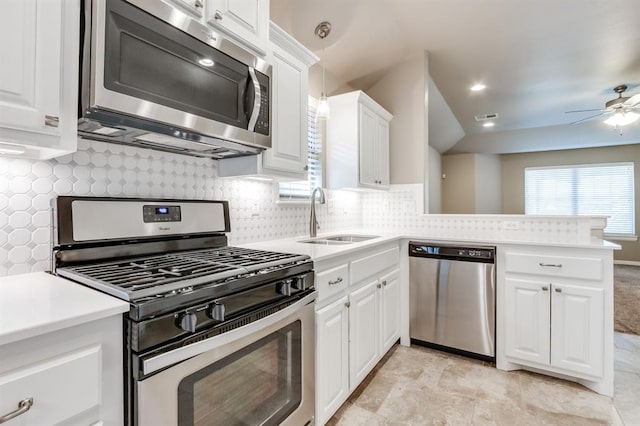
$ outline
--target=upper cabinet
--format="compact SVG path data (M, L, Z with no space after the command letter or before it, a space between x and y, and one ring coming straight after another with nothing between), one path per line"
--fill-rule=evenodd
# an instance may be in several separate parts
M207 23L218 29L235 37L239 42L263 55L267 54L269 23L269 0L207 0L205 16ZM191 1L185 0L173 0L174 2L187 3L192 3ZM193 0L194 3L198 3L198 0Z
M272 66L272 124L272 147L263 154L263 165L265 169L272 170L277 174L284 172L289 178L304 180L307 176L307 135L308 131L307 116L308 94L308 68L319 59L275 24L271 23L270 32L270 52L269 59Z
M272 146L259 157L239 157L220 160L218 172L220 177L243 175L259 175L282 180L306 180L308 167L307 147L308 127L307 115L308 97L308 68L318 60L317 56L307 49L274 23L271 23L268 61L272 66L272 118Z
M79 33L79 2L74 0L12 0L3 2L0 17L0 55L3 59L3 64L0 68L0 155L6 155L37 159L48 159L75 151L77 147L77 106Z
M327 123L327 162L326 166L327 174L327 188L365 188L384 189L389 186L389 123L393 116L362 91L356 91L330 97L329 101L331 112L331 118Z

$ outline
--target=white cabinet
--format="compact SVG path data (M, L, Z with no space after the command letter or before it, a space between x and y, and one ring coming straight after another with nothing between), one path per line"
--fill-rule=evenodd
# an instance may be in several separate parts
M395 343L400 337L400 288L399 271L397 269L389 273L380 277L381 290L380 291L380 299L379 344L381 354L385 354Z
M613 391L613 315L612 262L605 261L605 253L596 253L586 250L536 247L515 248L499 249L498 266L498 336L497 367L504 369L514 369L522 366L578 378L585 386L609 396Z
M222 177L245 175L261 176L281 180L306 180L308 171L307 139L308 135L307 111L308 99L308 68L319 58L276 25L270 23L270 39L268 59L272 66L271 100L272 104L271 119L272 139L270 148L260 155L226 159L219 162L218 175Z
M303 180L307 178L308 165L307 148L308 127L307 120L308 90L308 68L319 59L312 53L276 25L271 22L270 39L270 52L269 59L272 66L272 147L263 153L263 165L265 170L294 179Z
M356 188L361 187L383 189L389 186L389 125L392 115L385 110L361 90L340 95L330 97L331 118L327 123L327 187L332 188Z
M0 55L4 63L0 67L0 154L37 159L48 159L75 151L77 147L77 106L79 33L79 2L72 0L11 0L3 2L0 17Z
M269 0L207 0L206 9L206 20L208 24L232 36L247 47L251 48L263 55L267 53L267 46L269 26Z
M350 371L350 391L353 391L373 368L379 360L379 326L379 305L378 279L368 283L357 290L350 293L349 298L349 334L350 338L349 347Z
M316 353L316 416L320 424L330 418L348 397L349 393L349 319L348 300L346 296L317 311L316 316L316 334L317 338Z
M400 310L399 251L397 243L382 247L370 249L325 263L321 262L316 265L316 287L319 293L316 303L316 423L321 426L330 418L399 338L400 334Z
M58 424L83 426L96 424L116 426L122 424L124 416L123 405L123 376L122 315L116 315L0 346L0 417L17 410L20 401L32 399L33 403L28 410L7 423L7 425L47 425Z

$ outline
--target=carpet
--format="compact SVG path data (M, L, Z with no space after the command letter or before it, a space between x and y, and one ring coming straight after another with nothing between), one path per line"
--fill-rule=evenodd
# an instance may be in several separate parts
M627 265L614 265L614 329L619 332L640 335L640 267Z

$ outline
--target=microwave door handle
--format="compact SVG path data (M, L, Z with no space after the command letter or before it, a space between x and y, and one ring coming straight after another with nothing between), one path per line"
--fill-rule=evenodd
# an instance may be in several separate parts
M255 69L249 66L249 74L254 87L254 94L255 92L253 107L252 111L248 125L248 130L253 131L256 125L260 111L262 94L260 86L257 78L255 73Z

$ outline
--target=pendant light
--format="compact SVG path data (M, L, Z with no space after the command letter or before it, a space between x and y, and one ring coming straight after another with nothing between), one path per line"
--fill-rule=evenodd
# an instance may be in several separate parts
M323 120L328 120L330 117L330 110L325 87L325 69L323 61L324 59L324 39L331 33L331 24L327 21L322 21L315 29L315 35L322 40L322 52L321 56L322 72L322 91L316 111L316 121Z

